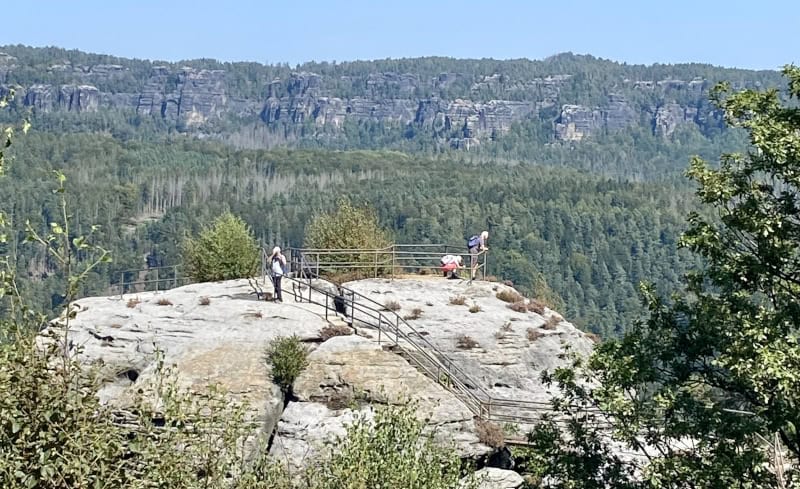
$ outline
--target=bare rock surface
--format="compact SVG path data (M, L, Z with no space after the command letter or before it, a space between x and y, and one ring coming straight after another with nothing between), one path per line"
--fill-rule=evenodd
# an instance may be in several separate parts
M347 425L357 416L371 417L371 405L400 405L414 403L420 420L426 421L427 427L442 444L454 447L462 457L477 457L488 452L489 448L480 443L476 434L472 413L458 398L421 373L400 356L383 350L375 341L355 335L332 337L309 355L309 367L296 379L293 388L297 401L289 403L278 425L271 452L280 460L289 461L292 468L300 467L304 461L324 448L324 443L344 434Z
M272 382L264 357L264 347L275 337L295 334L304 340L317 340L320 329L327 324L314 309L288 302L281 304L256 300L245 280L196 284L160 292L147 292L117 296L85 298L78 301L79 311L70 323L68 337L73 348L84 362L99 366L107 382L100 391L101 401L124 405L128 388L149 381L156 366L157 351L162 353L165 365L175 365L181 384L193 390L200 390L211 384L219 385L235 398L248 401L256 419L262 420L265 431L271 432L283 408L283 395ZM55 324L48 329L59 335L63 335L63 328ZM201 305L201 298L208 298L209 305Z
M487 467L476 472L473 477L479 481L478 489L515 489L520 487L524 484L524 480L521 475L513 471ZM469 481L469 478L465 478L463 482Z
M439 277L421 277L398 279L372 279L353 282L345 285L373 300L377 306L396 301L401 308L396 312L402 317L412 317L419 314L419 318L406 320L409 334L419 339L420 344L429 343L442 352L477 383L476 387L488 390L492 397L547 402L551 397L539 380L542 372L567 363L566 352L585 355L591 352L594 343L587 336L552 310L545 308L542 315L532 312L517 313L508 307L509 303L496 298L499 292L515 292L512 288L502 284L479 281L449 280ZM464 297L464 305L453 305L451 299ZM479 312L469 312L472 306L479 308Z
M456 450L464 458L479 458L491 450L478 439L472 406L420 370L408 355L404 355L382 334L356 313L354 331L359 334L333 337L321 343L320 330L329 325L322 307L304 302L294 302L289 283L285 283L284 303L257 301L246 279L226 282L194 284L166 291L87 298L77 301L77 311L66 334L72 349L83 362L97 366L106 381L100 391L101 401L124 408L129 392L151 380L161 355L166 365L174 365L182 385L198 392L213 383L223 387L233 399L248 401L261 432L275 433L270 452L293 468L304 466L328 441L345 434L346 426L359 416L371 417L373 406L414 403L419 417L438 441ZM502 284L420 277L404 279L371 279L346 284L370 299L360 299L378 309L391 300L400 304L399 317L408 317L408 322L398 321L411 340L436 350L469 376L470 388L490 393L493 399L547 401L550 395L539 382L540 373L568 361L562 356L567 346L576 353L587 354L593 343L582 333L547 308L541 313L512 311L496 294L514 290ZM296 335L310 346L309 367L294 381L292 401L285 405L283 394L271 381L263 350L274 337ZM52 323L46 332L64 336L63 319ZM325 281L314 281L314 285L335 293L336 289ZM464 305L450 304L453 297L464 297ZM331 311L329 320L344 326ZM398 318L389 311L382 311L386 318Z

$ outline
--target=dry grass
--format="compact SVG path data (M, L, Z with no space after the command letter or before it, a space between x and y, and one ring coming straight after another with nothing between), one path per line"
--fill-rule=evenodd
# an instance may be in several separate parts
M129 308L135 308L139 303L140 305L141 301L137 296L136 298L132 298L128 300L126 306Z
M112 323L114 324L110 324L109 327L114 329L118 329L122 328L122 324L116 323Z
M421 275L429 275L431 272L431 270L427 268L421 268L418 270L418 274Z
M475 421L476 433L480 442L492 448L502 448L504 445L505 436L502 428L497 424L479 419Z
M422 309L417 307L411 310L410 314L404 316L405 321L406 320L414 320L418 319L422 316L423 312L423 310Z
M482 310L480 306L478 304L474 303L469 308L469 312L472 313L477 313L481 311Z
M343 325L329 325L320 330L319 335L323 342L331 338L338 336L345 336L353 334L353 330L349 326Z
M513 287L514 286L514 282L510 280L505 280L501 283L504 283L502 284L509 287Z
M485 277L485 281L492 282L498 282L499 280L496 276L492 275L488 275Z
M551 330L555 330L558 325L561 321L561 318L557 316L550 316L547 320L542 327L544 329Z
M540 301L535 299L531 299L528 304L527 307L529 311L542 315L545 313L545 305Z
M211 301L209 297L204 297L206 296L199 298L199 305L206 306L210 305Z
M397 311L401 309L401 306L398 301L394 300L389 300L384 303L384 306L385 310L392 311Z
M514 302L508 305L507 307L512 310L519 313L526 313L528 310L528 305L523 301L517 301L519 302Z
M243 315L243 316L248 317L259 319L263 318L263 316L262 312L258 311L254 312L248 312L244 314Z
M598 344L602 341L600 337L596 334L592 332L584 332L585 336L589 338L593 343Z
M336 391L328 396L324 403L329 409L334 410L340 410L348 408L352 406L354 402L354 397L352 392L346 391Z
M545 335L544 334L537 330L533 328L528 328L526 332L527 339L531 342L533 342Z
M467 299L463 296L455 296L450 298L449 303L452 305L465 305Z
M456 348L467 350L475 348L479 346L478 342L469 336L465 335L460 335L456 340Z
M174 304L169 300L166 298L160 298L156 303L157 305L162 306L170 306Z
M512 332L513 330L512 325L510 321L506 321L501 327L501 330L505 332Z
M524 302L524 297L520 294L513 290L504 290L496 293L496 298L502 301L510 303Z

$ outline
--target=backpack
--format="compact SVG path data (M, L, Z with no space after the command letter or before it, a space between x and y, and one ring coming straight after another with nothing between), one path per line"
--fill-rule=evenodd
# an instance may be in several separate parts
M276 256L277 257L273 257L271 267L273 275L277 276L285 274L284 273L283 264L282 264L280 259Z
M480 236L478 235L474 235L467 240L467 246L469 249L474 248L479 246L480 242Z

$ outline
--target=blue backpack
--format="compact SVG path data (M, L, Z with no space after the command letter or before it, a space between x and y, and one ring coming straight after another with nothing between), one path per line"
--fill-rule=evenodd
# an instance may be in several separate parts
M471 237L470 237L467 242L467 246L469 249L474 248L479 246L480 242L480 237L479 235L475 235Z

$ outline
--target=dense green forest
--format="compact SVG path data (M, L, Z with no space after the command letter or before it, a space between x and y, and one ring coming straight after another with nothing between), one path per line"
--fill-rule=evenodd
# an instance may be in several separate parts
M469 161L451 156L435 159L393 152L276 150L272 151L241 151L180 136L166 143L125 142L95 134L53 134L34 131L16 141L9 177L0 184L4 209L17 225L20 234L10 243L30 292L44 305L56 305L58 276L49 275L52 265L40 249L24 243L22 224L26 219L44 229L56 207L51 170L62 167L67 175L76 233L86 232L91 223L103 226L99 239L114 250L114 263L101 268L87 284L83 294L105 294L122 270L180 264L179 244L185 233L194 233L226 208L245 218L263 244L301 245L306 224L315 211L331 208L342 194L373 205L398 242L446 242L461 244L465 236L488 227L492 235L491 272L533 293L544 294L549 286L563 301L563 312L577 324L605 335L620 331L640 311L635 286L643 279L671 285L690 262L676 250L675 242L682 229L684 216L693 207L690 189L681 183L634 183L612 180L573 170L536 165Z
M778 73L716 68L708 65L626 65L587 56L565 54L538 61L455 60L444 57L344 63L310 63L296 67L196 60L175 64L125 59L66 50L5 46L0 51L14 57L13 69L0 70L5 86L71 83L86 79L108 95L145 92L154 66L224 70L224 87L228 96L263 100L271 91L291 89L270 83L296 73L315 72L328 95L359 97L368 89L374 97L395 97L403 82L373 83L376 74L410 73L419 81L456 73L444 83L412 82L415 97L471 97L476 100L528 100L554 96L535 116L515 121L470 150L454 149L447 141L465 130L456 127L431 133L430 128L388 120L346 120L338 127L302 123L296 133L232 114L190 131L157 114L140 114L132 107L89 111L39 110L35 102L19 100L0 112L0 123L14 123L29 117L35 129L14 142L9 177L0 183L0 206L13 220L16 234L6 247L15 256L25 289L44 310L59 304L59 274L42 250L24 242L26 220L42 230L57 211L52 170L63 168L68 179L69 201L77 235L93 224L102 225L97 239L113 250L114 262L100 267L84 285L83 294L105 294L125 270L180 264L179 242L227 209L244 218L264 245L300 246L306 224L315 212L330 209L341 195L372 205L397 242L464 242L465 237L487 228L491 233L491 273L534 295L549 297L568 320L604 336L617 335L642 313L637 291L640 280L656 282L667 291L697 259L676 249L688 213L697 208L692 185L681 175L693 154L711 160L721 153L747 148L744 131L723 128L707 97L712 82L726 78L736 86L780 86ZM667 134L656 132L646 122L617 130L601 131L579 141L554 140L553 130L561 103L602 104L614 92L624 93L629 106L644 110L666 100L690 106L706 119L676 126ZM683 81L650 91L631 88L626 80L700 80L691 91ZM542 78L568 73L556 94L543 93ZM260 145L276 134L273 149L242 149Z

